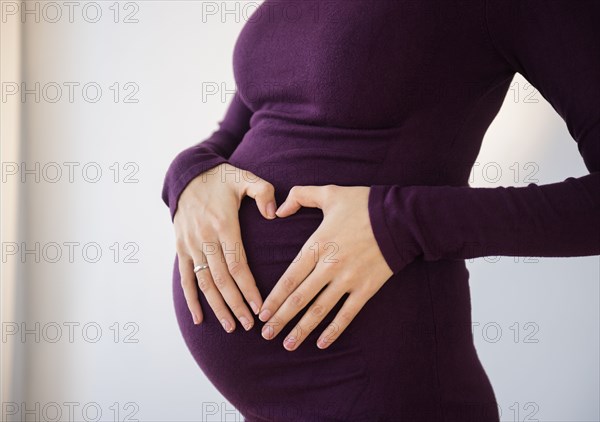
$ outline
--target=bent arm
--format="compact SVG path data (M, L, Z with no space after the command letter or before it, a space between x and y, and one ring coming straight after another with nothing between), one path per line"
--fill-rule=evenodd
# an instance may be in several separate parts
M178 199L181 193L192 179L204 172L222 163L227 163L228 159L249 129L252 112L243 102L236 91L223 119L219 123L219 127L207 139L180 152L174 159L168 169L163 183L162 198L166 205L170 208L171 217L173 221L177 208Z
M575 2L568 0L486 0L487 22L491 42L499 56L511 69L522 74L549 102L566 123L590 174L577 178L569 177L560 182L542 185L532 183L524 187L473 188L466 186L412 186L378 185L372 187L369 197L369 213L376 239L389 266L396 273L417 256L427 260L472 258L493 255L557 257L600 255L600 24L600 2L583 0Z

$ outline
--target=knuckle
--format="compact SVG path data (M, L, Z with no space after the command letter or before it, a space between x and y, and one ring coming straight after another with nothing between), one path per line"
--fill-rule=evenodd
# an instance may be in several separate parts
M345 256L342 254L338 254L340 247L338 243L334 240L331 239L333 238L327 238L329 239L322 241L322 245L324 252L326 252L328 256L332 256L332 257L337 255L340 256Z
M306 245L309 251L314 250L316 249L320 254L324 249L325 247L325 241L322 237L324 233L315 233L312 239L312 243Z
M344 286L350 286L353 282L356 276L355 274L347 274L341 273L337 278L336 283L341 285Z
M297 292L294 292L290 297L291 304L295 307L299 308L303 307L304 303L304 297L301 293Z
M191 245L193 244L195 240L195 236L189 231L185 231L178 240L180 245L185 249L186 249Z
M202 238L206 238L209 237L212 231L211 227L210 226L205 224L202 224L198 226L197 231L198 235Z
M231 275L235 278L239 276L245 272L248 267L246 262L235 260L237 261L232 261L228 263L228 268Z
M217 254L218 250L219 250L219 246L218 242L210 241L204 241L199 244L198 250L201 251L208 257L208 256Z
M175 242L175 247L177 252L180 253L186 250L187 246L186 245L186 240L182 237L178 237Z
M225 215L219 214L221 215L217 215L212 218L212 225L214 229L218 232L222 232L227 226L227 218Z
M301 186L293 186L290 190L289 192L289 196L293 196L298 194L299 192L300 194Z
M213 275L213 280L215 285L219 290L223 290L226 284L226 279L222 274L218 273L214 274Z
M275 194L274 193L275 190L274 187L271 183L264 181L260 188L262 194L267 195Z
M324 306L319 304L315 304L310 310L313 316L318 317L320 317L324 315L325 310Z
M292 293L295 290L296 286L295 280L291 277L290 276L286 276L282 279L284 291L288 294Z
M322 271L326 274L330 276L332 276L336 273L335 269L339 267L339 263L329 260L321 255L320 257L319 264L322 264ZM339 277L342 284L344 284L345 279L343 277Z
M329 242L323 239L319 239L317 242L317 248L319 256L322 259L327 256L328 253L330 248Z
M209 280L205 277L203 276L198 278L197 283L199 288L202 292L206 292L210 289L210 285Z

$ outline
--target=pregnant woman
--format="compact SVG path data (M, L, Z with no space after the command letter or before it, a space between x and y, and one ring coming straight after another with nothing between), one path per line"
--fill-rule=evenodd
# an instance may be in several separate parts
M179 326L192 355L211 382L250 421L499 421L499 412L493 389L476 353L472 336L469 276L464 259L493 255L559 257L600 255L600 2L593 0L382 0L284 1L266 0L256 9L241 31L234 49L233 62L237 90L219 127L208 139L179 153L165 177L163 199L170 209L177 237L177 254L173 270L174 303ZM549 184L518 187L471 188L467 181L487 129L498 112L515 72L520 72L563 117L590 174Z

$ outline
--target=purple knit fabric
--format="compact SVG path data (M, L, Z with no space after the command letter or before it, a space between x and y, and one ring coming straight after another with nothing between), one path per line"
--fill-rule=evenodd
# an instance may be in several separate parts
M281 344L285 335L296 325L303 311L272 341L262 339L260 321L247 333L238 325L234 333L225 333L203 295L199 294L206 321L194 327L182 293L176 259L173 268L173 294L179 325L191 353L212 383L250 421L499 421L498 408L492 387L477 355L472 339L469 276L464 259L492 255L564 257L600 254L600 1L592 0L380 0L284 1L266 0L247 21L234 47L233 66L237 91L219 128L208 139L179 153L164 178L163 198L174 217L180 192L195 176L225 162L254 173L275 185L278 206L293 185L371 186L368 209L378 246L395 274L367 304L339 339L327 350L319 350L314 343L341 306L343 299L295 352L286 351ZM522 74L564 119L590 174L549 184L518 187L471 188L467 181L487 128L497 114L516 71ZM260 215L253 200L245 197L240 208L241 237L260 292L264 299L323 218L321 210L304 208L290 218L267 220Z

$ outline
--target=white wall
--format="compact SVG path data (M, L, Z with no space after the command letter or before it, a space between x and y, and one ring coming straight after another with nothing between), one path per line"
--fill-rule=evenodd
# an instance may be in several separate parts
M600 394L599 339L600 257L587 257L565 258L487 257L466 261L471 277L473 331L479 355L495 389L503 421L600 421L598 398ZM542 184L561 181L570 176L579 177L588 173L575 143L562 120L540 94L533 89L521 75L517 74L500 112L488 130L481 150L472 171L472 186L493 187L503 185L524 186L531 182Z
M23 80L31 90L36 81L47 87L38 104L31 94L22 103L16 95L2 104L3 118L7 105L23 109L22 159L30 169L37 163L48 171L37 183L31 173L23 184L14 177L2 185L4 191L17 187L25 200L18 212L25 230L15 235L2 231L3 246L24 242L30 250L39 241L41 262L35 262L35 255L7 257L6 262L22 275L17 281L20 290L3 293L3 305L25 303L16 314L3 314L3 334L24 322L41 336L39 343L31 333L22 342L19 335L8 336L2 344L5 351L16 350L25 363L22 368L3 361L2 377L14 368L15 374L3 396L3 404L26 401L29 410L37 403L52 415L52 403L58 403L67 421L67 402L77 402L74 415L80 419L85 404L92 419L96 403L103 412L102 420L115 420L114 402L120 410L119 421L129 414L135 419L153 421L226 420L225 411L209 419L201 411L211 401L231 411L225 399L210 385L187 351L178 329L171 300L171 272L174 253L174 240L168 210L159 197L166 168L177 152L209 135L222 117L227 103L219 99L202 100L202 82L224 82L229 90L234 88L231 60L233 44L245 20L238 15L227 15L224 23L212 16L202 23L204 1L141 1L119 5L120 14L115 24L113 2L98 2L103 16L94 24L95 8L80 2L70 23L67 6L58 1L64 17L53 24L54 12L40 3L40 23L30 14L24 23L8 13L2 26L23 29ZM502 256L496 263L484 257L470 262L474 328L477 348L497 394L504 420L599 420L599 258L541 259L531 263ZM535 162L540 167L536 176L540 184L588 173L563 122L538 93L538 103L524 103L525 81L518 75L515 87L521 95L516 102L510 93L502 111L488 132L474 173L473 186L526 185L524 163ZM71 264L65 242L100 246L102 257L94 264L92 248L84 258L80 245ZM96 104L85 100L81 87L88 82L98 84L104 93ZM487 169L500 168L505 176L498 181L485 180L480 169L489 162ZM97 183L85 182L81 170L87 163L92 178L96 167L103 171ZM51 83L63 87L63 98L54 104L48 100L54 96ZM123 84L134 83L137 102L125 103L123 96L134 91ZM53 162L64 172L57 183L43 179L54 177ZM68 82L78 83L72 104L68 99ZM65 162L78 163L72 184ZM54 243L59 244L63 259L53 264ZM110 87L120 83L120 99L115 104ZM124 183L123 178L135 168L137 183ZM515 161L522 171L515 182L510 167ZM126 254L134 250L137 263L124 263ZM103 329L96 343L83 335L94 336L94 327ZM113 182L115 161L120 166L119 181ZM62 327L62 337L53 344L56 326ZM68 324L75 324L73 341L69 341ZM117 263L110 247L119 242ZM114 342L115 322L119 325L120 339ZM3 82L16 82L15 77L2 74ZM25 408L20 413L5 420L20 420ZM138 22L123 22L130 13ZM136 249L124 248L131 241ZM128 333L135 342L125 342Z

